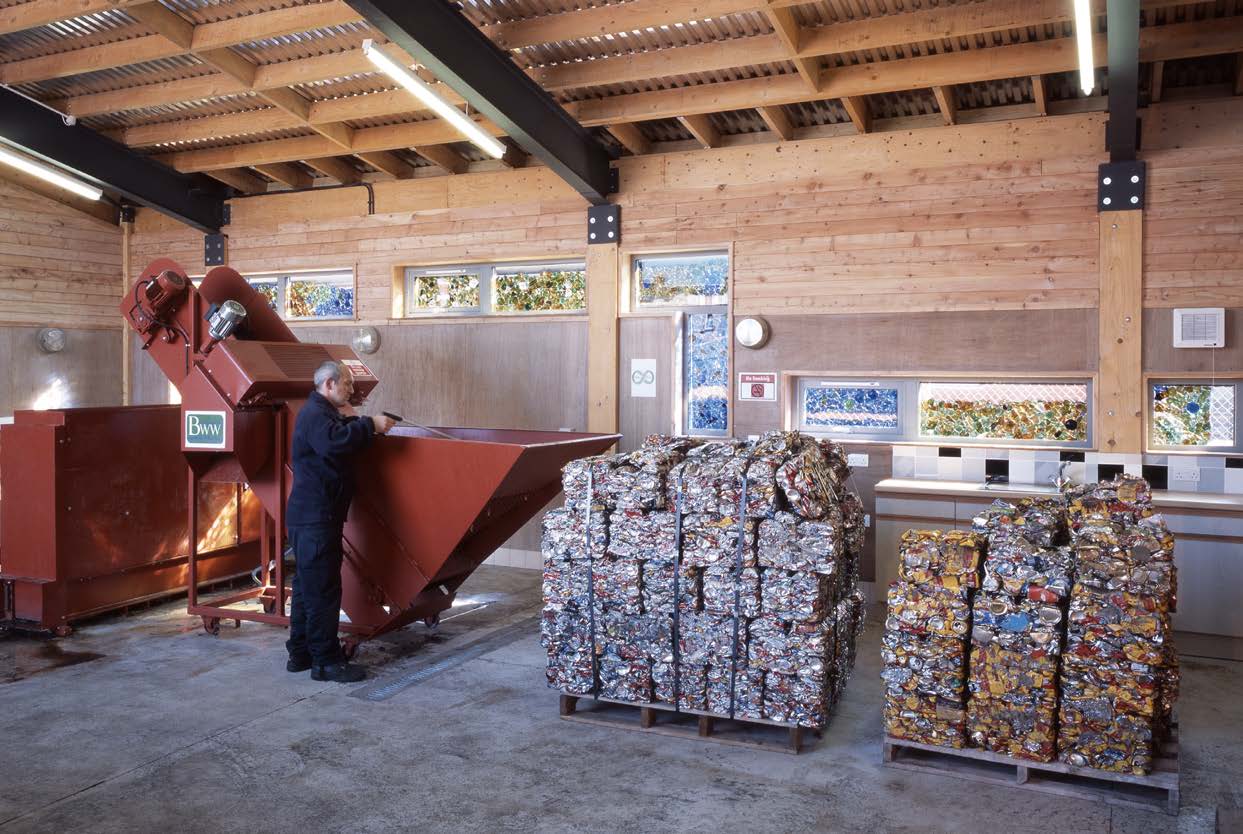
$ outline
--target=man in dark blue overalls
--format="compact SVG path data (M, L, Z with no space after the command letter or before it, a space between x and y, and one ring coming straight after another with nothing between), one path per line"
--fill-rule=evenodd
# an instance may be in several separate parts
M356 682L365 678L365 670L346 662L337 637L342 591L341 579L343 526L354 491L354 456L378 434L387 433L394 421L386 416L361 417L344 414L353 393L353 379L348 367L332 360L321 365L314 374L315 389L297 416L292 441L293 486L286 510L287 531L296 559L290 615L287 670L294 673L311 669L311 678L318 681Z

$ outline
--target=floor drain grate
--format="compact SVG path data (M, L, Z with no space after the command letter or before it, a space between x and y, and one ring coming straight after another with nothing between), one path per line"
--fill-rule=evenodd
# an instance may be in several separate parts
M541 616L533 616L503 627L480 639L462 647L446 657L419 667L392 680L372 687L366 687L351 693L351 696L374 702L386 701L407 688L426 681L444 672L497 649L531 633L532 629L538 625Z

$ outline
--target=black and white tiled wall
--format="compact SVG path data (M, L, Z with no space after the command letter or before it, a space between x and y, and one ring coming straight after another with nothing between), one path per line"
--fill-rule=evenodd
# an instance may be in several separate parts
M950 447L895 445L893 449L893 477L950 481L983 482L990 476L1016 484L1052 485L1065 463L1064 476L1075 482L1088 483L1109 479L1122 472L1144 476L1154 488L1191 492L1243 494L1243 458L1205 455L1126 454L1032 449L1001 449L978 447Z

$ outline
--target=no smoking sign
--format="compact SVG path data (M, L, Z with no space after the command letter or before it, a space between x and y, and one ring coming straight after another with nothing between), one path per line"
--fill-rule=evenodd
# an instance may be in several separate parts
M739 401L759 401L776 402L776 395L777 373L739 373L738 397Z

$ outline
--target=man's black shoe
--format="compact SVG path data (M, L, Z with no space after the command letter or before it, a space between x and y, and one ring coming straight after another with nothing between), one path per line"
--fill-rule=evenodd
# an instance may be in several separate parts
M364 668L344 662L342 663L312 667L311 676L312 680L345 683L361 682L367 676Z
M295 658L291 656L287 661L286 668L288 673L300 673L312 668L312 661L309 655L308 656Z

